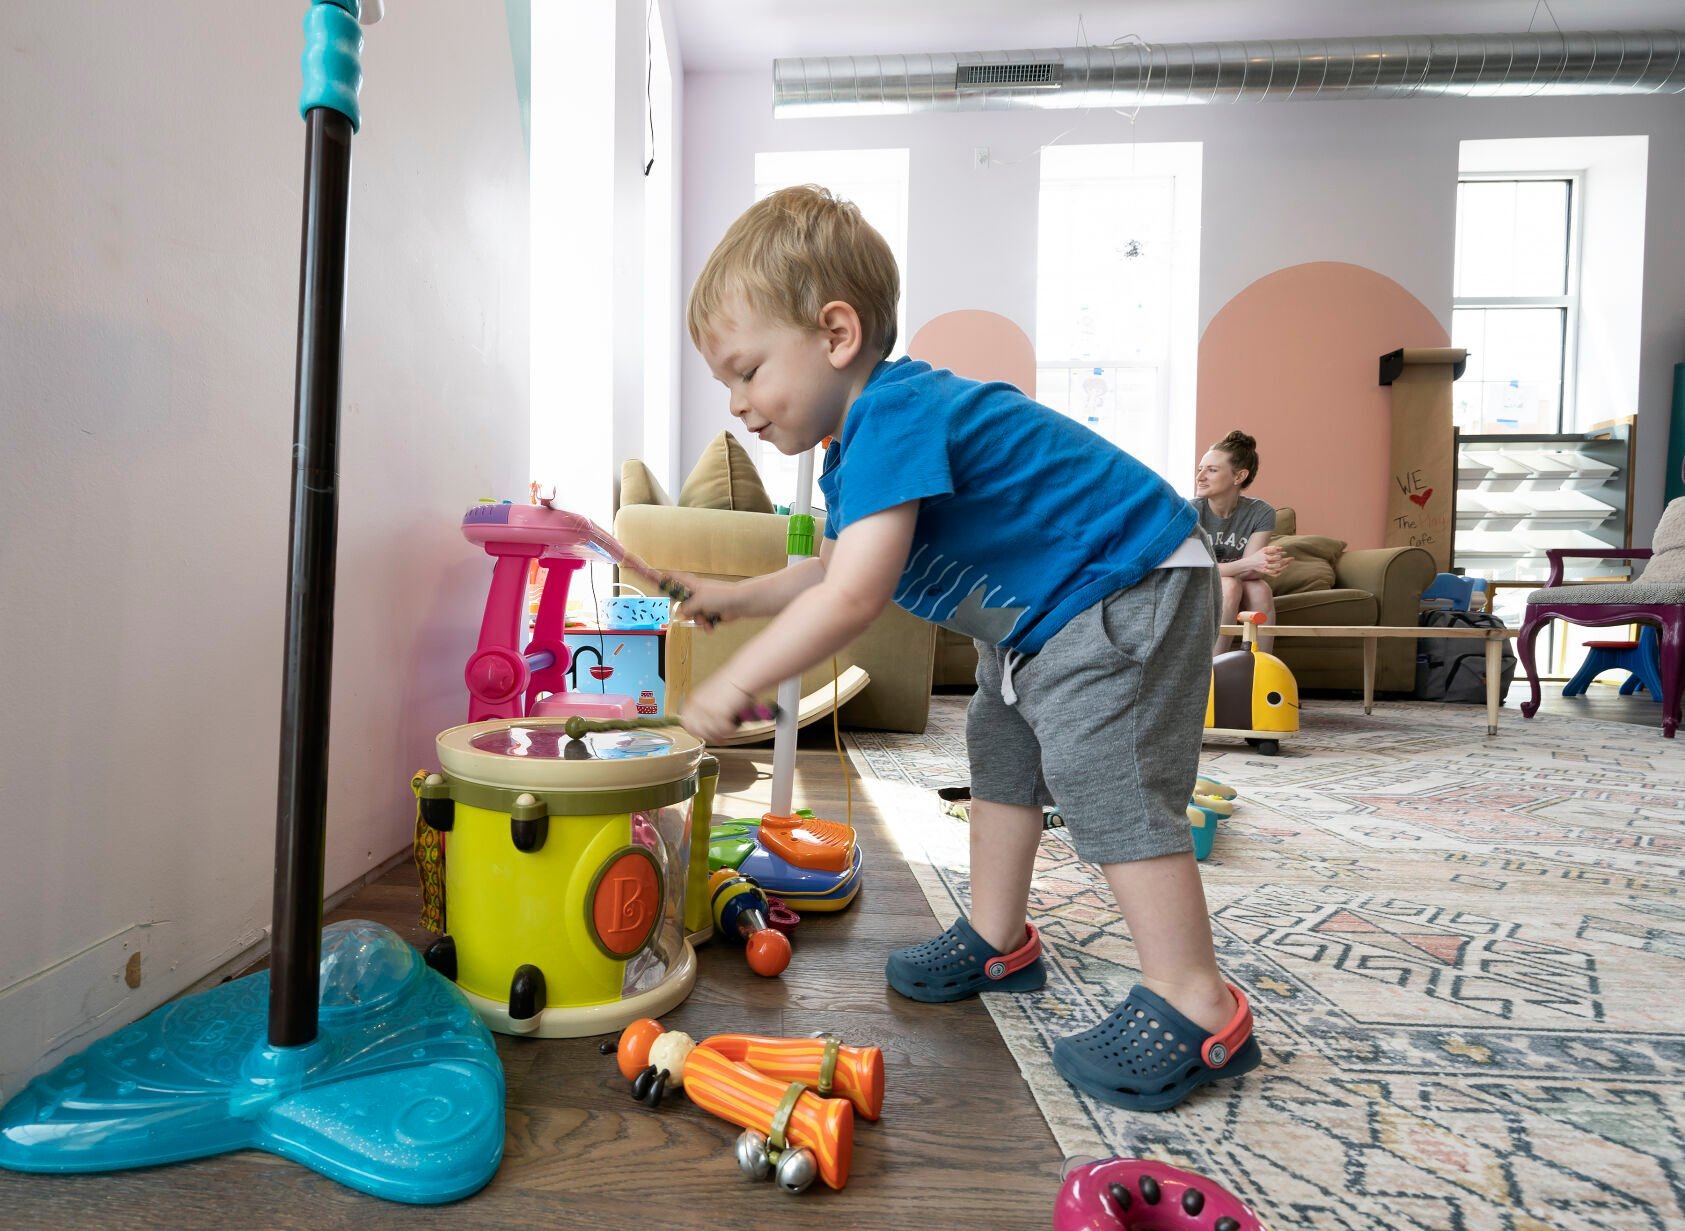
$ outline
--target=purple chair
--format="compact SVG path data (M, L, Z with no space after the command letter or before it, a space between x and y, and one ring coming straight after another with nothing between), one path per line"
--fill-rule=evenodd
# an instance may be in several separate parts
M1685 680L1685 582L1647 579L1615 584L1563 585L1564 561L1569 558L1650 560L1652 549L1608 549L1549 549L1550 573L1546 586L1529 594L1526 616L1518 638L1517 653L1529 683L1531 698L1520 705L1523 716L1530 719L1539 709L1541 692L1534 651L1536 636L1553 618L1592 627L1637 623L1652 625L1659 629L1662 721L1663 737L1674 738L1680 719L1681 690Z

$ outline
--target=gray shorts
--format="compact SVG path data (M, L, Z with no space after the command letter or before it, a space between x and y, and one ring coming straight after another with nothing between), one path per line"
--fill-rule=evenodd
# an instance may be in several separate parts
M1016 805L1058 804L1078 855L1097 864L1136 861L1192 850L1186 811L1198 771L1218 611L1217 568L1161 568L1078 614L1033 656L1010 654L1010 702L1002 696L1009 655L998 646L978 642L977 690L968 709L966 734L974 799Z

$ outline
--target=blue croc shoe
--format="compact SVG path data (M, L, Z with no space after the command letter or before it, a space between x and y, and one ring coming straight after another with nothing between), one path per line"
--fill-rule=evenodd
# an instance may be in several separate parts
M886 965L886 977L891 987L907 998L923 1002L942 1003L957 1001L985 991L1034 991L1043 987L1047 978L1038 931L1028 923L1026 942L1012 953L1002 954L985 941L962 915L936 939L892 953Z
M1098 1100L1130 1110L1151 1112L1169 1110L1205 1083L1244 1075L1261 1063L1261 1050L1252 1035L1252 1018L1245 994L1230 984L1237 1006L1235 1014L1219 1033L1209 1034L1152 992L1142 986L1133 987L1123 1003L1092 1029L1057 1041L1053 1049L1053 1063L1066 1080Z

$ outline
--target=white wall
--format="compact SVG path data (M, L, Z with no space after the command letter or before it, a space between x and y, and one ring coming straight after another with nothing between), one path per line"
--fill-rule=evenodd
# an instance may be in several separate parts
M617 39L617 17L629 0L577 7L538 2L532 16L531 263L531 479L555 487L567 508L605 525L612 510L614 415L618 368L615 361L616 299L627 291L615 279L617 206L613 172L617 149L615 80L621 66L610 52Z
M678 422L681 318L679 244L681 196L682 98L683 61L672 33L675 24L670 0L650 9L652 24L648 106L651 120L643 135L648 169L644 176L642 345L643 349L643 414L641 456L657 479L670 492L677 491Z
M533 13L532 262L532 478L556 485L566 506L608 527L617 498L620 462L641 455L654 414L645 402L646 364L645 296L646 199L660 196L661 184L646 178L646 0L604 0L586 6L537 3ZM676 105L670 100L656 127L664 177L679 170L681 140ZM682 73L671 8L664 0L661 10L669 60ZM676 234L670 234L669 253L654 252L655 261L677 261ZM653 379L671 389L676 379L657 367ZM670 427L665 449L670 465L676 428ZM663 338L676 347L677 317ZM678 203L669 209L675 233ZM671 404L671 423L677 424L677 402Z
M1584 199L1575 412L1579 428L1634 413L1638 405L1643 306L1645 216L1647 211L1648 141L1644 138L1615 138L1594 143L1585 156ZM1657 202L1664 214L1677 209L1669 202ZM1674 355L1674 362L1685 361L1684 347Z
M0 1091L150 1008L261 940L269 926L304 134L296 109L302 4L0 5L0 391L6 471L0 498L0 846ZM488 573L455 528L475 497L522 493L527 454L527 176L503 4L471 0L448 10L397 4L367 36L362 131L354 143L327 888L341 887L405 847L412 827L408 774L432 761L432 735L465 714L461 666L473 643ZM138 952L140 985L130 990L122 973Z
M1200 328L1241 288L1277 268L1315 259L1363 264L1398 281L1449 325L1459 141L1471 137L1645 134L1650 140L1639 391L1640 428L1658 448L1644 451L1637 503L1640 542L1660 514L1663 463L1659 445L1674 362L1685 358L1685 231L1669 223L1685 190L1685 111L1674 98L1536 100L1312 101L1142 110L1135 131L1139 140L1204 142ZM1130 121L1112 111L973 113L773 121L769 69L752 72L689 73L686 80L685 284L687 289L717 238L752 198L754 154L762 150L911 147L908 331L947 310L976 307L1006 315L1033 336L1039 143L1128 141ZM690 464L709 437L731 425L722 391L690 352L683 377L682 434L684 465ZM993 166L973 168L975 146L989 146ZM1338 432L1339 408L1317 408Z

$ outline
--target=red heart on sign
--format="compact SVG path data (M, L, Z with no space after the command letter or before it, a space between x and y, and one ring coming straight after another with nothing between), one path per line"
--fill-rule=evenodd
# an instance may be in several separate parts
M1430 487L1419 494L1410 494L1408 499L1420 507L1424 507L1435 490Z

